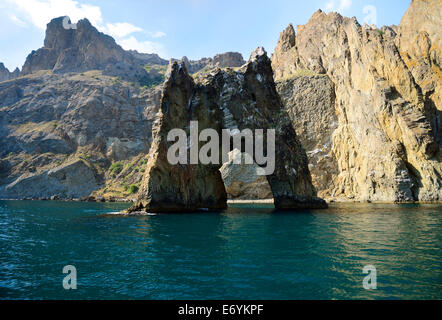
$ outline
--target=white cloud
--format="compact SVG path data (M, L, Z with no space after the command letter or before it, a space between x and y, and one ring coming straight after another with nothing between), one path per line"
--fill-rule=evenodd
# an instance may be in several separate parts
M135 26L129 23L114 23L116 24L107 23L105 27L101 28L100 27L100 31L109 34L115 38L116 42L122 46L126 50L136 50L141 53L156 53L163 56L164 48L162 44L156 42L148 41L147 40L143 41L138 40L135 36L131 35L136 32L142 32L146 35L152 38L161 38L167 35L163 32L159 31L155 32L151 32L145 31L141 28Z
M9 17L15 24L19 26L25 28L29 26L25 23L25 22L20 19L15 15L14 14L10 14Z
M352 3L352 0L331 0L325 4L325 9L327 12L334 11L341 13L345 12L347 10L351 7Z
M107 23L106 26L103 31L107 33L116 38L122 38L132 33L141 31L144 30L131 24L126 22L122 22L124 23L117 23L111 24L113 23Z
M154 42L148 41L141 41L137 40L134 36L130 36L130 37L123 39L121 39L117 42L126 50L136 50L141 53L156 53L164 57L166 56L164 52L164 48L162 44Z
M7 1L12 4L17 11L22 14L22 20L29 20L32 24L41 29L45 30L47 23L55 17L66 16L70 16L72 23L86 17L92 24L97 26L101 24L103 21L102 15L100 7L86 4L81 4L73 0L8 0Z
M105 23L103 18L101 9L99 6L84 4L74 0L5 0L10 5L4 9L10 11L9 18L17 25L21 27L26 27L32 25L44 31L47 25L53 18L63 16L69 16L73 24L81 19L86 18L99 30L114 37L117 43L127 50L131 49L146 53L164 53L164 48L160 43L148 41L140 41L131 34L138 32L150 38L160 38L166 36L166 33L159 31L154 32L146 31L139 27L127 22Z

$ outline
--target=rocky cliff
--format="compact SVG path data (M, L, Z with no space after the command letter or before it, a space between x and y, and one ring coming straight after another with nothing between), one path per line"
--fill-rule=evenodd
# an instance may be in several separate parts
M298 141L292 126L276 92L270 61L263 50L257 51L247 65L239 53L226 53L197 61L187 60L173 64L167 78L165 61L156 55L123 50L109 37L99 32L86 20L79 21L76 29L63 29L63 18L56 18L48 24L44 46L28 56L20 74L11 80L0 82L0 198L51 199L137 200L145 210L165 210L165 204L170 204L170 210L191 210L195 208L225 208L226 194L223 180L234 182L232 165L221 174L220 165L191 167L188 171L173 167L164 162L164 147L162 141L167 128L186 127L190 118L198 119L201 129L206 126L220 130L222 126L240 128L248 127L275 128L285 135L277 149L277 170L268 180L261 176L259 184L266 185L266 193L258 193L266 197L274 193L279 207L324 207L326 203L316 198L307 165L307 158ZM199 76L195 80L187 73L187 65ZM156 195L147 203L141 201L152 194ZM227 67L242 67L241 70L221 69ZM177 171L171 177L163 173ZM152 158L163 160L152 163Z
M442 19L442 5L441 1L417 0L413 0L409 8L402 19L400 24L397 29L397 34L395 41L401 57L407 66L420 89L422 93L424 102L424 112L432 128L435 139L441 146L442 140L442 121L441 117L442 101L442 76L441 69L442 45L441 41Z
M63 29L63 17L54 19L48 24L44 46L28 56L20 74L18 70L11 73L0 64L0 171L0 198L66 199L73 198L85 198L99 200L134 200L146 167L145 155L149 152L152 140L152 126L157 117L161 94L161 88L168 62L154 54L147 54L124 50L110 37L99 32L86 20L79 21L76 29Z
M10 81L0 83L0 142L1 146L0 157L3 164L0 170L0 195L4 198L49 198L53 196L61 198L78 198L86 196L121 173L111 169L111 164L122 164L148 151L151 143L151 129L159 98L158 89L146 89L116 78L103 75L101 71L96 70L83 73L55 74L50 71L41 71ZM91 172L86 175L77 175L77 179L82 179L83 183L92 187L77 188L63 175L50 175L55 170L74 171L79 169ZM137 183L136 179L129 179L127 183L133 184ZM121 197L128 195L121 186ZM45 188L30 187L31 184L36 186L46 184ZM49 174L51 183L46 182ZM72 191L69 185L77 191ZM79 164L72 167L72 163Z
M238 67L242 66L245 62L241 54L236 52L225 52L227 53L218 54L211 58L203 58L199 60L190 60L186 57L183 57L182 60L186 67L189 73L194 73L208 71L214 68Z
M254 162L250 164L246 163L247 153L241 153L237 148L235 150L229 153L229 160L222 165L220 169L227 195L229 199L248 200L252 200L273 199L272 191L266 176L259 175L259 166Z
M10 80L15 78L18 77L20 72L18 68L17 68L12 72L9 71L8 68L5 67L3 63L0 63L0 82L3 81Z
M44 46L29 55L21 71L10 72L0 63L0 198L123 200L139 201L135 209L150 210L161 208L165 200L175 201L186 208L223 208L226 197L243 199L275 197L276 207L319 207L325 205L315 194L332 201L442 201L441 128L441 1L413 0L399 26L384 27L362 26L355 20L333 13L316 12L306 25L289 26L282 33L270 62L263 50L257 50L246 63L240 54L230 52L194 61L185 58L170 65L170 73L166 72L168 62L157 55L124 50L110 37L99 32L86 20L79 21L76 29L63 29L63 17L54 19L48 24ZM201 128L273 128L277 130L277 167L273 176L257 176L257 163L240 166L233 163L233 158L244 158L245 153L233 152L227 162L220 166L171 168L164 163L165 129L173 126L185 128L191 119L201 121Z
M103 74L111 76L117 76L125 80L134 81L145 82L150 79L150 74L143 68L147 64L167 65L167 61L160 58L154 54L140 54L135 51L125 51L117 44L113 38L100 32L86 19L80 20L76 25L76 29L67 29L63 27L64 16L52 20L48 23L43 47L29 54L22 69L20 75L28 75L40 70L50 70L54 73L79 72L83 72L91 70L101 70Z
M301 72L301 74L289 79L277 82L277 89L287 110L293 125L296 129L298 135L302 146L306 149L309 161L309 167L314 185L318 191L318 196L329 199L332 195L331 192L334 188L339 173L336 158L333 152L333 143L332 138L333 132L338 128L338 118L334 108L335 98L334 85L326 75L309 75Z
M346 18L336 13L326 14L320 11L316 12L306 25L298 26L297 35L291 24L282 34L271 60L280 94L296 128L303 128L304 145L308 153L314 182L320 194L334 200L379 201L395 202L410 201L442 201L442 171L440 147L440 90L441 78L440 59L441 1L414 0L399 27L383 27L379 29L361 25L354 19Z
M209 128L213 130L221 137L223 129L265 129L274 129L276 133L275 170L266 177L271 188L276 208L281 209L314 208L323 208L327 206L323 200L316 197L316 191L312 185L306 154L298 140L292 125L276 91L270 61L262 47L252 53L247 64L237 70L229 69L217 69L196 82L189 76L184 62L171 64L163 89L159 112L160 116L153 130L153 143L148 158L147 167L137 203L129 211L161 212L194 210L202 208L209 209L221 209L226 207L227 198L221 174L219 170L222 164L220 158L217 164L185 164L171 165L167 158L168 151L175 142L168 141L167 136L171 129L179 128L187 132L186 137L190 136L189 121L198 121L199 131ZM199 141L199 149L205 144ZM221 149L221 141L218 141L218 148Z

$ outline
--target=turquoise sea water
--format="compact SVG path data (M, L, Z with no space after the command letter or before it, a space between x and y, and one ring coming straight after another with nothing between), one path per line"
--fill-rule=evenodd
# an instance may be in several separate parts
M358 205L354 204L336 205L327 210L298 212L276 212L268 205L237 205L222 213L155 215L136 217L125 217L109 214L127 208L127 204L56 202L0 201L0 299L291 299L442 299L442 205ZM77 270L78 283L77 290L65 290L61 284L65 275L61 271L65 265L74 265ZM365 265L374 265L377 270L377 290L364 290L362 283L365 274L361 272Z

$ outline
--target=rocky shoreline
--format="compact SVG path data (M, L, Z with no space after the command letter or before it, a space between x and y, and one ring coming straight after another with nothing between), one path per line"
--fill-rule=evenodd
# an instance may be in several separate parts
M51 201L74 202L82 202L111 203L133 203L137 200L123 199L108 199L102 198L98 199L90 198L74 198L70 199L62 198L53 197L49 198L0 198L0 201ZM428 204L433 205L442 204L442 201L421 201L399 202L368 201L342 200L332 200L326 201L328 205L336 204L394 204L398 205L405 204ZM274 199L228 199L227 202L228 205L233 204L274 204Z

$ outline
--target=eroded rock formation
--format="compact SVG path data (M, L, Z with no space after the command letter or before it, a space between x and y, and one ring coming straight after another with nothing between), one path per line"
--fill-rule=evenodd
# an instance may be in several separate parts
M183 57L182 61L184 62L189 73L195 73L201 71L209 71L210 69L217 68L234 67L238 67L242 66L245 62L241 54L236 52L225 52L227 53L218 54L211 58L203 58L199 60L190 60L186 57Z
M100 32L86 19L78 21L76 29L65 29L63 26L64 17L54 18L47 26L46 33L43 47L30 53L21 71L21 75L25 75L33 73L40 70L50 70L55 73L78 72L82 72L90 70L102 70L103 74L120 77L127 80L140 80L147 77L146 70L142 68L146 63L151 63L163 65L168 64L166 60L161 59L155 54L147 55L132 51L125 51L117 44L113 38Z
M409 8L402 19L397 31L396 44L400 53L401 57L411 72L414 79L419 86L422 92L425 105L424 110L426 116L432 127L434 137L440 146L442 143L442 119L441 115L442 103L442 74L441 70L442 60L442 45L441 41L442 19L442 1L417 0L413 0Z
M439 125L440 121L440 86L441 82L439 34L442 28L440 16L441 1L414 0L399 28L399 34L391 26L380 29L360 25L355 19L346 18L336 13L325 14L321 11L316 12L306 25L299 26L297 35L291 25L282 33L272 59L272 64L280 93L287 109L305 119L306 123L304 134L314 136L313 143L305 145L310 155L310 163L315 164L317 143L322 144L324 139L332 141L331 154L327 148L323 151L329 156L328 173L332 174L326 183L320 183L323 169L312 171L320 194L336 200L379 201L395 202L408 201L440 201L442 197L441 162ZM320 94L324 85L316 80L310 81L313 74L317 77L328 77L333 85L336 98L328 107L315 99L309 100L298 96L307 89ZM306 80L322 89L309 89L307 85L299 87L299 83ZM325 121L323 131L317 129L317 120ZM330 116L324 119L321 114L325 107ZM295 118L294 125L298 127L299 123Z
M266 176L259 175L259 167L255 162L251 164L247 164L246 161L247 154L236 149L229 154L229 161L223 164L220 170L226 190L229 199L252 200L273 199L273 195ZM241 165L237 163L241 161Z
M166 140L169 130L177 128L189 130L189 121L199 121L199 129L212 128L222 137L221 129L276 129L275 172L267 177L274 197L275 207L280 209L313 208L323 208L327 206L324 201L316 197L316 192L312 184L307 162L307 157L298 140L294 129L276 91L270 61L263 49L259 48L252 53L248 63L236 71L229 69L223 70L219 69L209 74L201 81L196 84L188 74L184 63L173 62L163 88L159 120L153 131L154 138L148 161L147 168L140 194L140 199L129 211L159 212L196 210L200 208L217 209L226 207L226 194L219 170L221 165L203 165L199 164L171 165L167 158L167 150L174 144Z
M0 63L0 82L3 81L10 80L15 78L18 77L20 70L17 68L12 72L9 71L8 68L5 67L3 63Z
M277 82L277 90L280 94L281 100L285 106L302 145L306 149L309 162L309 168L312 175L312 179L313 185L317 188L319 197L330 199L339 173L338 170L337 161L332 149L333 146L332 135L338 126L338 117L334 108L335 98L334 87L329 78L325 75L304 75L300 74L290 79Z
M275 195L276 207L311 207L324 205L315 195L335 201L441 201L441 77L440 59L441 1L413 0L400 25L378 29L373 26L360 26L356 20L317 11L306 25L287 28L282 34L272 58L277 94L268 59L259 49L246 64L239 53L227 53L195 61L179 62L163 87L168 62L157 55L123 50L112 38L99 32L86 20L81 20L75 29L66 30L62 26L62 18L53 19L48 25L44 46L29 55L20 75L18 69L12 72L0 65L0 198L85 198L99 200L139 200L138 209L161 209L161 197L148 200L155 188L164 188L166 196L189 209L200 207L224 208L225 191L220 182L219 167L174 168L178 180L169 179L162 187L159 182L170 168L161 161L165 126L188 126L190 119L197 119L203 127L226 128L273 128L277 130L277 167L273 176L265 177L256 175L257 165L238 166L228 162L220 168L227 193L234 198L263 198ZM163 107L186 116L182 119L160 111ZM154 142L156 163L146 156ZM179 184L186 179L194 181L193 185ZM155 173L149 181L147 171ZM186 191L191 186L192 194Z
M159 112L159 118L153 129L154 140L150 151L144 180L141 187L139 202L129 211L168 212L193 211L201 208L216 209L226 209L226 195L218 165L196 165L170 164L167 158L168 149L173 143L167 140L168 133L173 129L180 128L189 130L189 120L197 120L200 129L211 127L220 132L222 124L215 121L221 117L215 115L216 109L211 110L212 100L211 92L207 92L204 88L198 88L188 74L185 65L174 62L170 67L163 89ZM203 95L205 99L197 99L198 94Z
M151 146L153 122L157 119L167 61L154 54L139 53L135 51L125 51L110 37L99 32L86 20L79 21L76 29L64 30L63 17L52 20L48 25L44 46L28 56L21 75L16 71L11 73L0 65L1 80L11 80L0 83L0 177L0 198L20 199L24 198L43 199L54 197L61 199L80 198L101 201L127 201L136 199L147 164L145 158ZM238 54L227 53L208 60L221 62L227 66ZM73 164L85 164L80 171ZM54 175L53 172L63 172L63 175ZM66 178L74 175L75 179Z
M125 81L116 81L114 77L104 76L100 71L90 71L83 74L53 74L45 71L0 83L0 157L6 165L0 169L0 197L5 198L47 198L49 194L43 193L23 182L32 181L34 185L44 184L50 171L65 166L67 171L76 169L70 164L82 159L94 173L95 189L85 188L81 191L68 181L63 185L52 182L52 187L44 189L60 198L83 197L105 185L105 181L110 181L120 173L110 169L111 163L118 164L132 160L149 151L152 137L152 124L155 119L161 93L158 89L143 90ZM127 184L137 184L138 172L127 178ZM78 175L76 179L83 179L86 186L91 175ZM126 176L133 172L125 170ZM121 189L120 194L126 193Z

